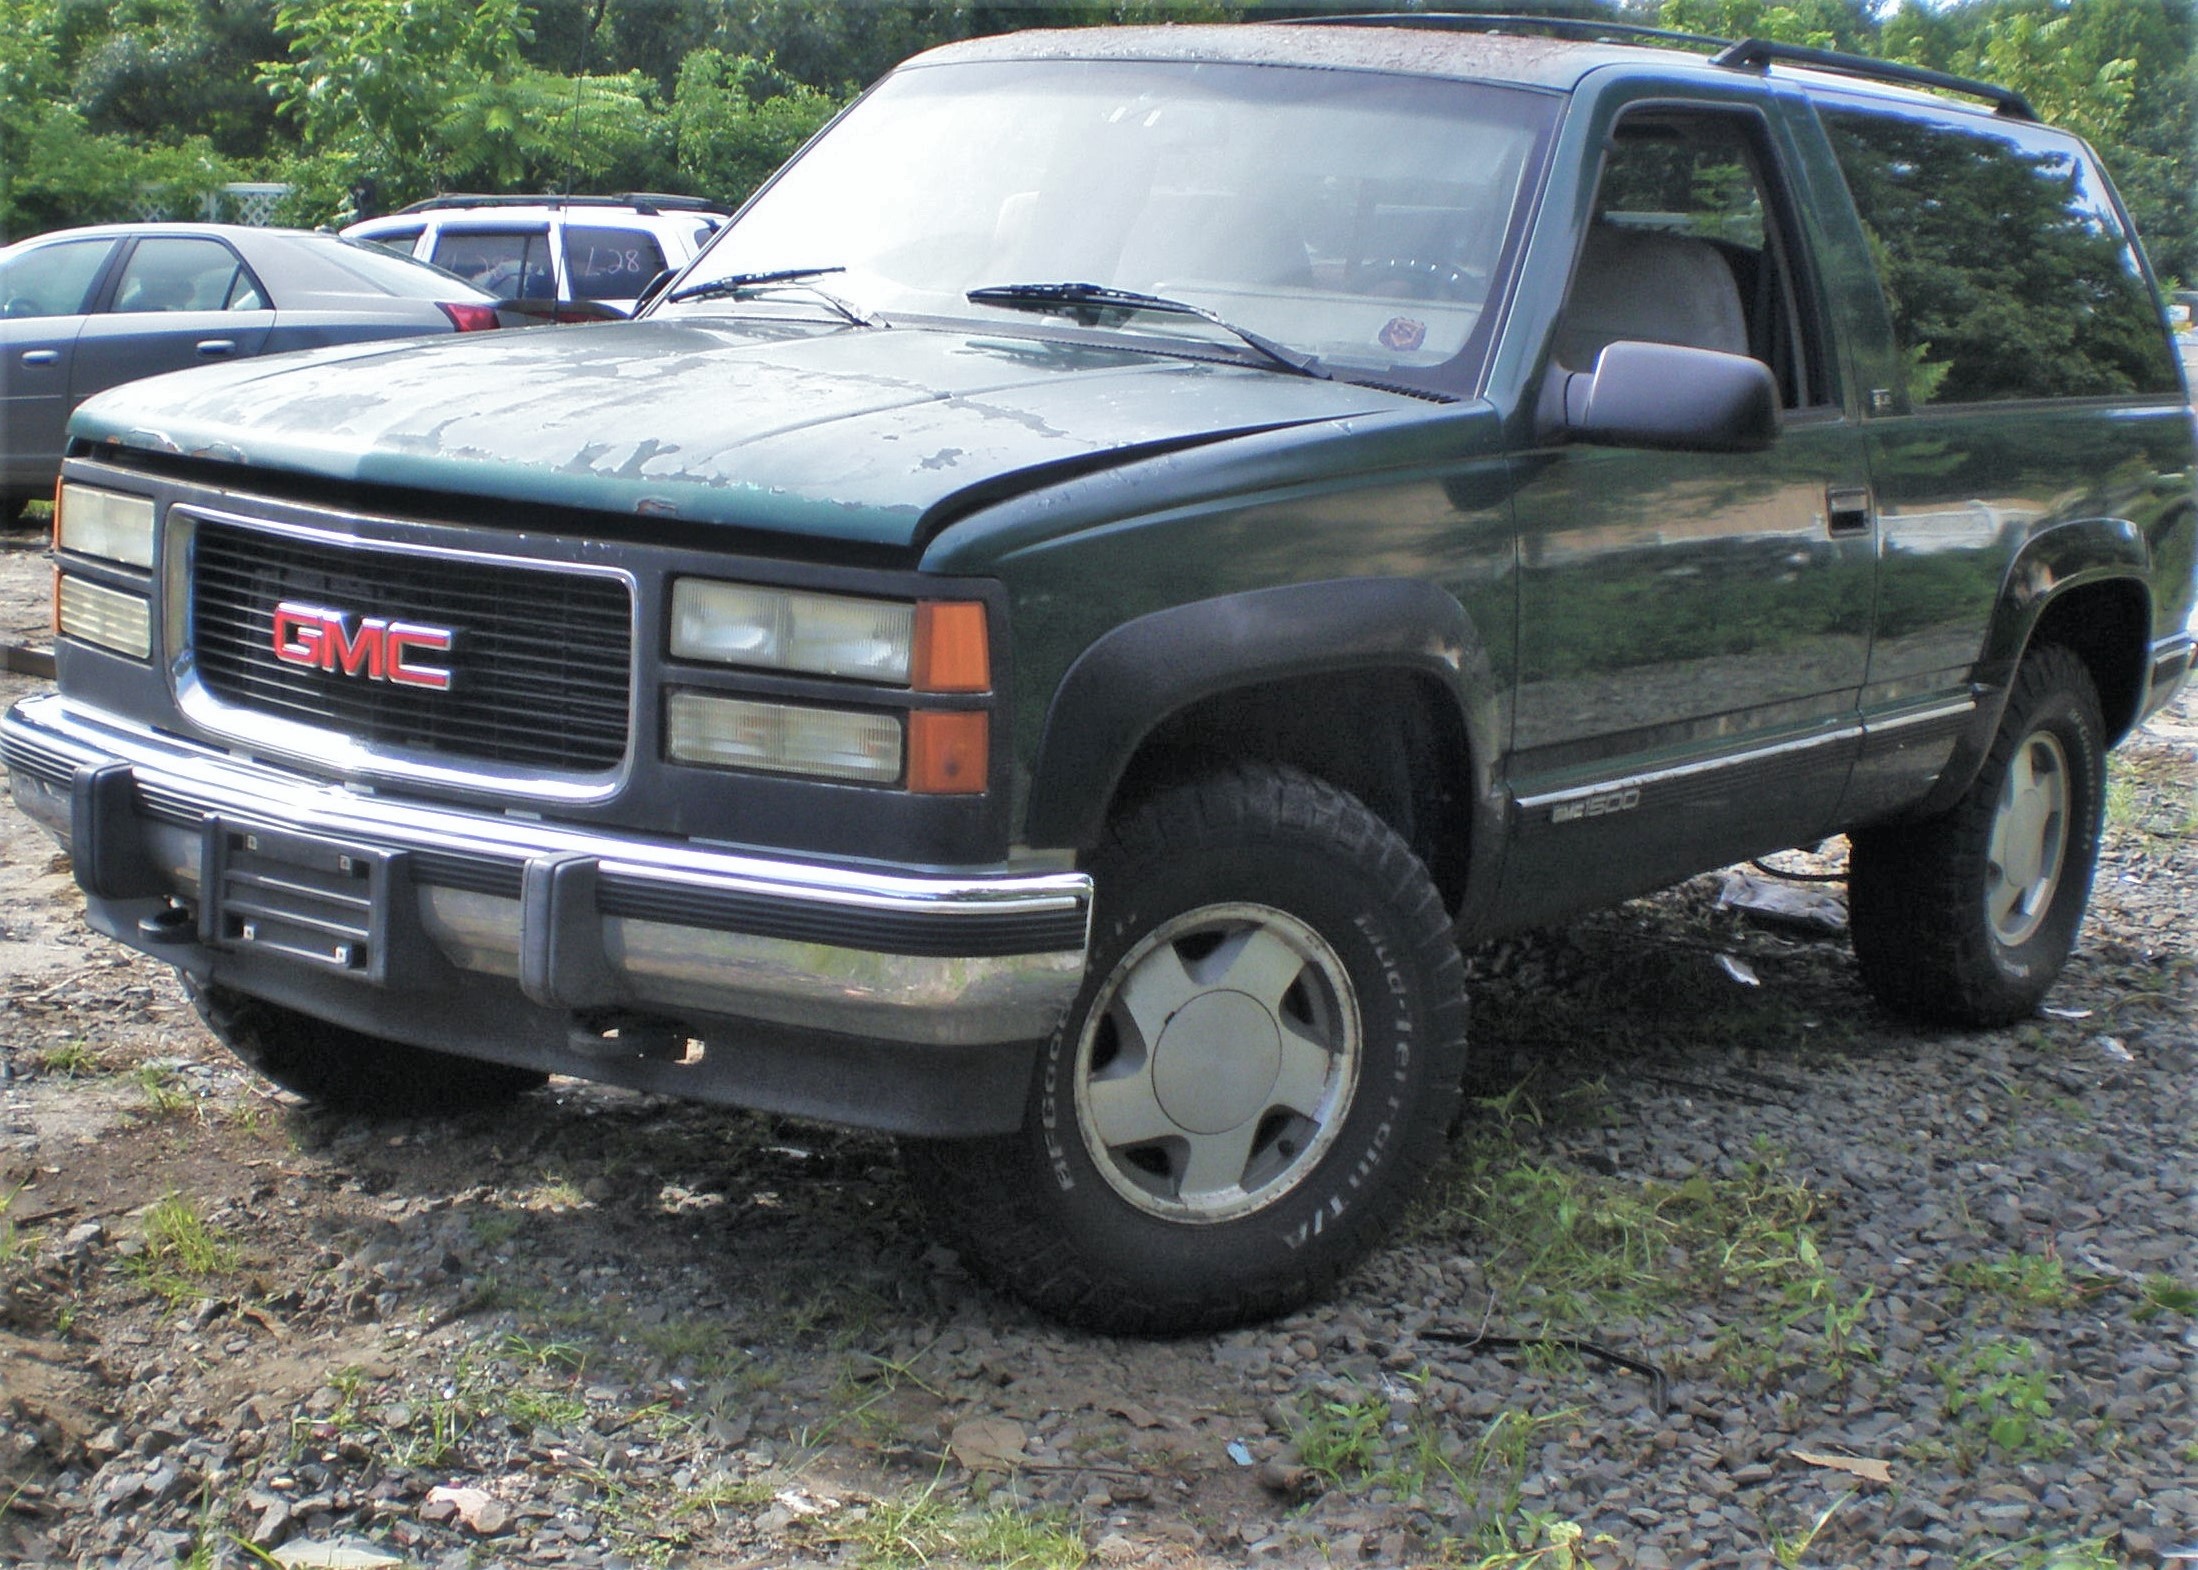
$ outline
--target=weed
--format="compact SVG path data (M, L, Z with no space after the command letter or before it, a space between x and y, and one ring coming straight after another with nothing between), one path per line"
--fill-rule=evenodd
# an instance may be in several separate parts
M204 1295L207 1284L237 1268L236 1249L204 1221L194 1203L177 1191L171 1191L146 1212L143 1227L144 1253L129 1262L129 1269L142 1284L172 1305Z
M1090 1557L1071 1519L1058 1512L1009 1503L979 1511L962 1510L940 1497L936 1478L920 1490L896 1500L881 1500L866 1510L846 1512L834 1518L821 1534L834 1546L852 1550L848 1561L871 1570L909 1570L942 1561L986 1566L991 1570L1078 1570Z
M2110 765L2106 794L2105 812L2106 822L2113 827L2126 830L2134 826L2136 819L2137 795L2137 781L2127 770Z
M1777 1348L1787 1330L1806 1324L1822 1343L1808 1353L1812 1361L1843 1367L1869 1350L1860 1330L1869 1295L1851 1301L1818 1252L1812 1222L1819 1200L1805 1185L1784 1174L1782 1154L1766 1143L1728 1174L1701 1172L1680 1181L1634 1180L1576 1170L1533 1155L1527 1144L1539 1114L1515 1094L1482 1103L1496 1126L1465 1144L1436 1203L1417 1223L1423 1229L1470 1233L1492 1279L1509 1281L1507 1300L1531 1304L1546 1328L1584 1327L1646 1314L1660 1305L1737 1290L1767 1295L1770 1314L1736 1316L1737 1336L1759 1336L1767 1322L1774 1335L1768 1351L1750 1353L1766 1374L1781 1361ZM1727 1347L1728 1358L1743 1361L1737 1340Z
M37 1055L38 1068L45 1074L67 1078L91 1077L102 1071L101 1061L84 1039L79 1037L64 1043L42 1049Z
M1840 1496L1824 1509L1804 1531L1790 1537L1778 1529L1766 1526L1764 1535L1774 1557L1783 1570L1800 1570L1804 1558L1819 1538L1834 1515L1856 1495L1851 1491Z
M2034 1538L2002 1546L1959 1562L1958 1570L2120 1570L2126 1561L2112 1549L2112 1539L2087 1540L2071 1544L2049 1544Z
M676 1515L710 1514L713 1518L727 1509L740 1514L750 1514L770 1504L776 1490L775 1484L763 1478L739 1478L719 1476L683 1493L673 1508Z
M2170 1276L2157 1274L2146 1278L2140 1288L2140 1304L2134 1316L2142 1321L2170 1312L2188 1317L2198 1316L2198 1291Z
M25 1254L28 1248L28 1238L21 1234L9 1214L17 1197L22 1191L22 1184L0 1194L0 1264L10 1263Z
M580 1185L567 1175L545 1171L538 1184L518 1196L518 1202L523 1208L561 1212L581 1209L587 1202Z
M509 1211L477 1211L468 1214L467 1224L477 1241L486 1247L495 1248L511 1240L521 1229L524 1219L521 1214Z
M1390 1418L1389 1402L1368 1393L1349 1400L1329 1400L1309 1403L1302 1424L1291 1436L1305 1466L1332 1485L1341 1486L1373 1469L1381 1435Z
M1476 1558L1460 1559L1446 1557L1445 1563L1458 1566L1460 1570L1583 1570L1592 1563L1590 1549L1613 1546L1615 1540L1603 1533L1589 1539L1577 1523L1544 1515L1527 1516L1524 1530L1515 1536L1500 1524L1487 1534L1489 1540L1479 1545Z
M1992 1452L2013 1460L2048 1459L2069 1447L2070 1435L2055 1421L2053 1377L2040 1366L2040 1354L2035 1344L2026 1339L1975 1346L1953 1363L1927 1365L1942 1387L1945 1415L1957 1433L1955 1457L1967 1469Z
M2002 1258L1966 1260L1955 1265L1948 1276L1957 1285L1969 1291L2001 1297L2023 1306L2050 1309L2069 1309L2105 1289L2107 1283L2100 1278L2080 1274L2072 1276L2057 1255L2050 1251L2041 1255L2017 1252Z
M165 1119L178 1117L196 1110L195 1102L188 1092L175 1086L173 1070L157 1064L147 1064L140 1067L133 1077L146 1096L150 1110L155 1117Z

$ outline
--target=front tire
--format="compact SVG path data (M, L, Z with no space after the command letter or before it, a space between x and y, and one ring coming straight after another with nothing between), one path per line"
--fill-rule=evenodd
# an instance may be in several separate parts
M911 1178L981 1276L1056 1318L1101 1331L1158 1334L1206 1330L1271 1316L1324 1291L1378 1244L1439 1154L1460 1093L1465 1051L1463 970L1439 895L1411 850L1355 798L1292 769L1258 765L1207 777L1161 794L1117 824L1091 862L1098 900L1091 965L1078 1000L1040 1057L1021 1132L997 1139L909 1144Z
M453 1111L501 1103L545 1084L548 1076L541 1072L434 1051L370 1035L220 986L201 985L186 979L186 990L203 1023L243 1062L279 1086L331 1110L388 1115Z
M2105 744L2096 687L2083 661L2067 648L2049 645L2030 652L2019 667L1998 734L1969 790L1948 812L1927 822L1866 830L1852 836L1849 890L1853 943L1864 983L1888 1007L1925 1021L1973 1026L2000 1026L2031 1015L2065 966L2083 918L2096 859L2104 796Z

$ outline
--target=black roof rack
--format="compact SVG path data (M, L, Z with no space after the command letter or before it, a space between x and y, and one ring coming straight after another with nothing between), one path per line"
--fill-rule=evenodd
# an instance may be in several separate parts
M1654 43L1723 50L1732 45L1729 39L1627 23L1557 15L1490 12L1429 11L1397 13L1368 12L1281 19L1295 25L1336 25L1407 26L1425 29L1470 32L1535 31L1566 38Z
M1758 70L1773 62L1794 64L1837 74L1928 88L1980 98L1994 105L1996 113L2009 118L2035 121L2038 117L2023 94L2007 88L1930 69L1863 56L1750 37L1721 51L1710 60L1714 66Z
M562 195L546 193L535 195L446 193L412 203L398 210L405 213L475 207L624 207L652 217L662 211L722 211L715 204L698 197L660 193L636 192L617 195Z

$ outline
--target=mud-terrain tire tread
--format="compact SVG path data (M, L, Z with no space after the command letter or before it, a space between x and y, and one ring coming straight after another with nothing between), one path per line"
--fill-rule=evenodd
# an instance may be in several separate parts
M1104 975L1142 934L1107 930L1114 908L1135 898L1127 891L1110 898L1111 881L1136 867L1168 867L1209 850L1262 843L1323 853L1361 874L1408 947L1401 959L1421 980L1426 1028L1411 1045L1421 1058L1417 1088L1376 1191L1350 1207L1330 1233L1290 1256L1291 1266L1230 1292L1193 1280L1172 1292L1135 1288L1072 1239L1052 1203L1053 1180L1031 1129L986 1140L903 1141L903 1167L940 1229L980 1280L1060 1320L1107 1334L1169 1335L1202 1332L1268 1318L1327 1292L1386 1235L1443 1153L1459 1100L1467 1053L1465 971L1441 897L1422 864L1399 836L1354 797L1292 767L1245 763L1208 774L1161 793L1116 819L1088 861L1098 890L1091 964L1081 993L1046 1052L1066 1055L1071 1075L1085 1011ZM1042 1054L1027 1117L1037 1119L1045 1070Z
M1848 884L1852 941L1863 983L1885 1007L1922 1022L1974 1027L2002 1026L2032 1015L2070 954L2089 894L2104 803L2105 744L2097 689L2084 660L2066 647L2046 644L2029 652L2018 669L1997 734L1968 790L1950 810L1925 822L1882 826L1853 833ZM1986 854L2001 786L2018 746L2046 725L2052 727L2068 759L2072 796L2061 872L2045 924L2011 956L1991 930L1983 898Z
M186 991L203 1022L240 1060L273 1083L328 1109L367 1114L400 1115L462 1110L501 1103L546 1084L548 1076L539 1071L444 1053L370 1035L223 987L197 984L186 978Z

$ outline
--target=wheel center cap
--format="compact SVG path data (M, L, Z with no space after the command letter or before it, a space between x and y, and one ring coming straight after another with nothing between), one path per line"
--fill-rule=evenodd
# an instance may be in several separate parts
M1155 1051L1153 1077L1156 1099L1169 1118L1190 1134L1209 1135L1231 1130L1268 1109L1281 1066L1280 1031L1269 1008L1245 993L1224 990L1202 994L1177 1011L1162 1031Z

